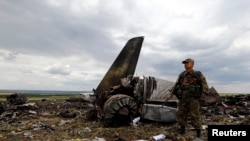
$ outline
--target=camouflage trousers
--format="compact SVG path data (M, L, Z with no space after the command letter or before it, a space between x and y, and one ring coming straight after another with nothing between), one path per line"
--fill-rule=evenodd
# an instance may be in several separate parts
M177 121L178 122L180 126L187 126L188 124L188 119L190 116L191 124L192 126L197 129L201 129L200 116L200 102L198 98L188 98L186 99L181 99L178 104Z

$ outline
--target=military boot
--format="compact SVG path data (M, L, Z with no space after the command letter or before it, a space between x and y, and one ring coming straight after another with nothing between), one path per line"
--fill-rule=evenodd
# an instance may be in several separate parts
M200 129L196 129L197 133L197 137L200 138L201 136L201 130Z

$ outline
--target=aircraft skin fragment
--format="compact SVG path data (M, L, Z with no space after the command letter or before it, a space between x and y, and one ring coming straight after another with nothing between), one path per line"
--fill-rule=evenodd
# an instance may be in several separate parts
M142 110L141 118L142 116L142 118L154 121L163 122L176 122L177 114L177 108L175 108L167 106L162 105L148 104L144 104Z

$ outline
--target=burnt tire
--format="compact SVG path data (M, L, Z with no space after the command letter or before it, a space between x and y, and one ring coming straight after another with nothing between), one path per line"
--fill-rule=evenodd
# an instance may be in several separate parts
M127 95L121 94L117 94L112 96L104 103L104 126L107 127L115 127L120 126L129 125L132 119L133 118L134 118L137 112L137 105L133 97Z

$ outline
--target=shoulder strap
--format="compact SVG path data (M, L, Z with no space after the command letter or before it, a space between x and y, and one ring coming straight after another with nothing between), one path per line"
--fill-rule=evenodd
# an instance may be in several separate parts
M197 77L198 81L198 83L201 83L201 75L202 75L201 71L194 71L194 73Z

